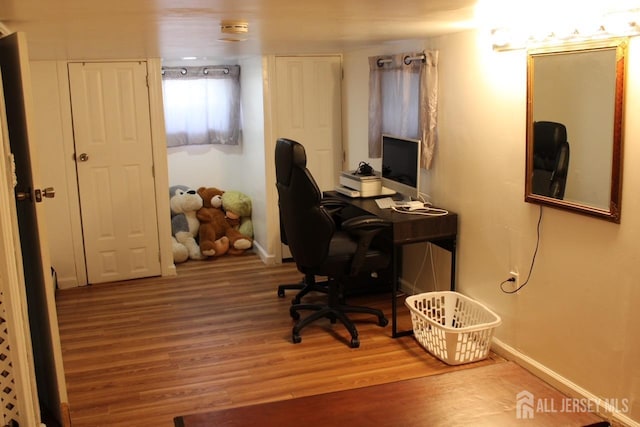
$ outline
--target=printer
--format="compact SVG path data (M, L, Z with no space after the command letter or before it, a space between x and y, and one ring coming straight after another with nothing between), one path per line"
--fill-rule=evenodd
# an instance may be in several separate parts
M370 175L357 174L357 171L344 171L340 174L339 181L340 185L336 187L336 191L351 197L372 197L382 195L382 185L380 175L377 171Z

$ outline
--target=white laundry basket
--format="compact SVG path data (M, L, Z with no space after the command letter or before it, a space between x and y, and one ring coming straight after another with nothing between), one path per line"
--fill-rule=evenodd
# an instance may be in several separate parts
M457 292L447 291L440 292L429 292L406 297L405 304L411 311L414 335L418 342L429 352L444 362L451 365L457 365L485 359L488 355L493 334L495 328L501 324L501 318L482 304Z

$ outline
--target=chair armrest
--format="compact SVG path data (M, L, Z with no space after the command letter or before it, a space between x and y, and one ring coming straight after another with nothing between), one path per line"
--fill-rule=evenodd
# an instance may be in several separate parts
M365 232L375 232L376 234L382 230L391 226L391 222L373 215L361 215L363 216L352 217L343 221L343 230L356 233Z
M354 276L358 274L363 264L366 253L369 249L374 237L384 230L390 228L392 224L390 221L374 216L365 215L365 216L354 217L344 221L342 224L342 230L358 238L357 248L351 263L350 275Z
M335 198L330 197L322 198L320 203L321 207L325 208L328 213L333 216L342 209L349 205L345 201Z

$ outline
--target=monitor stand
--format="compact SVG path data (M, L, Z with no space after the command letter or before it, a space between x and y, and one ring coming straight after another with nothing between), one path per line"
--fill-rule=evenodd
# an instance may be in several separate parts
M393 190L386 187L382 186L380 195L382 196L386 196L395 195L396 193L397 192Z

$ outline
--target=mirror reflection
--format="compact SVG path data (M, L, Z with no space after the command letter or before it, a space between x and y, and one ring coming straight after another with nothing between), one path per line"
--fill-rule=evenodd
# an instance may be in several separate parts
M626 43L617 40L595 44L530 51L528 57L527 165L525 201L546 204L597 216L619 223L622 99L622 88L624 76L624 57Z

